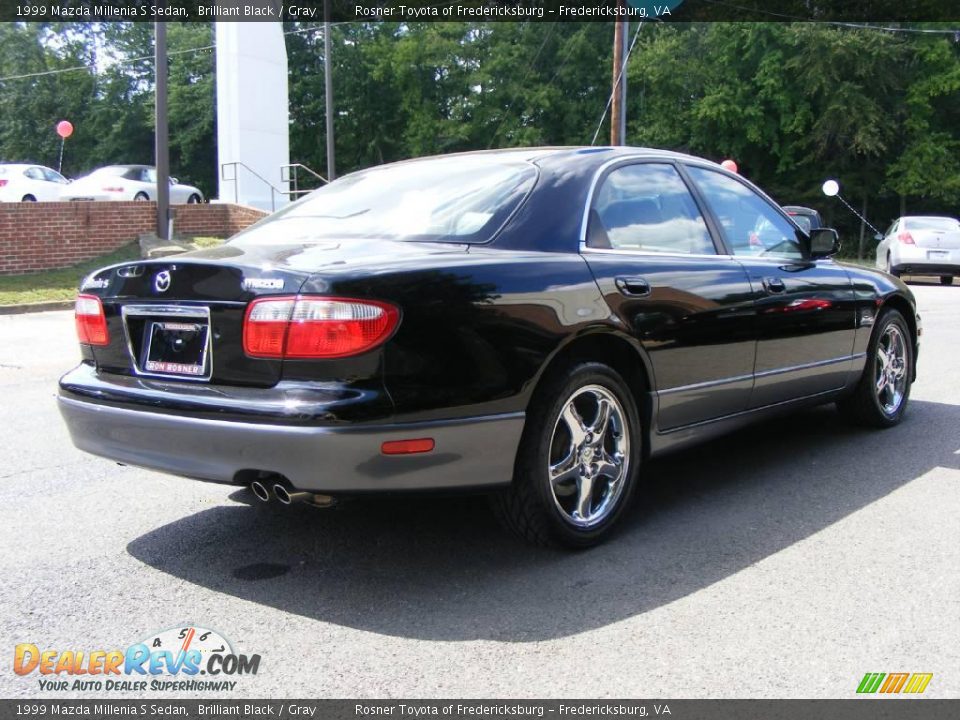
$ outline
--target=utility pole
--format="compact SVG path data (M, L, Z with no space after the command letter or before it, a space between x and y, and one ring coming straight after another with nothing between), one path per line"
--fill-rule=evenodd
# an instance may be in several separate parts
M165 22L155 22L155 162L157 186L157 207L156 234L159 239L169 240L169 192L170 188L169 177L169 145L167 99L167 47ZM165 0L161 0L156 5L161 8L165 6Z
M623 28L621 32L622 48L622 55L620 79L620 108L619 145L627 145L627 135L626 131L627 125L627 65L629 54L629 30L630 26L628 20L622 20Z
M611 122L611 146L623 145L621 133L623 108L622 103L623 80L622 76L624 32L624 22L619 19L615 21L613 48L612 79ZM618 7L622 7L622 0L618 0Z
M326 135L327 163L327 181L332 181L336 178L335 163L333 92L332 78L331 45L330 0L324 0L324 69L325 91Z

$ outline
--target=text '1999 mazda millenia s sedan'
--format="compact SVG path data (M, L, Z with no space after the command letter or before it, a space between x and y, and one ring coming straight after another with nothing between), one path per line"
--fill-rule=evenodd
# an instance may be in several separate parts
M203 480L250 486L261 499L329 505L340 498L371 493L465 490L490 492L495 511L509 528L532 542L582 547L604 539L624 514L649 458L792 408L835 401L853 420L883 428L903 417L914 375L921 325L908 287L886 274L834 263L838 236L829 228L803 233L776 203L743 178L695 156L635 148L562 148L486 152L416 160L378 167L341 178L242 232L222 247L165 259L119 264L86 277L75 309L83 362L60 380L59 405L77 447L117 461Z

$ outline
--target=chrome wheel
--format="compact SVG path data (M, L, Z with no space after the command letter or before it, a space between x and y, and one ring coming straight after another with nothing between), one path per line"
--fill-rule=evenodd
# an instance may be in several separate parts
M615 509L626 484L629 468L630 446L629 429L623 407L611 390L599 385L589 385L579 389L567 400L555 424L550 445L548 475L552 497L564 521L578 528L590 528L602 523Z
M904 399L907 382L907 350L903 334L896 324L890 323L883 331L876 348L875 383L876 394L881 408L886 415L893 415L898 411Z

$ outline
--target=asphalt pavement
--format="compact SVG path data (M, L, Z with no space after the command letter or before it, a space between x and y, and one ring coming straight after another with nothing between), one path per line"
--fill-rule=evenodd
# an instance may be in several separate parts
M529 548L504 535L479 498L365 500L330 510L257 504L248 492L117 465L74 450L55 406L56 378L79 360L69 311L0 317L0 655L0 697L105 697L107 691L41 691L37 672L21 677L11 668L15 645L32 642L41 650L119 650L171 627L213 628L243 654L262 656L256 675L231 676L236 688L219 692L111 692L112 697L486 697L847 698L867 672L933 672L925 696L960 698L960 287L914 282L924 326L919 372L904 424L880 433L847 427L830 406L779 419L648 466L649 487L615 539L593 551L566 553ZM71 683L94 676L61 675Z

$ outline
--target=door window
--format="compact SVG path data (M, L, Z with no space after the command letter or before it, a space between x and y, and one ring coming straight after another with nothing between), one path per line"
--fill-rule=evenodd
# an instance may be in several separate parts
M704 168L692 166L688 169L721 224L732 251L735 255L743 255L803 259L803 254L797 229L761 196L744 184L722 173Z
M616 168L608 174L594 196L589 218L587 247L634 251L698 254L715 254L715 249L706 225L685 183L675 168L668 164L643 163Z
M31 180L44 181L45 179L44 175L41 169L37 167L32 167L27 169L24 173L25 176Z

